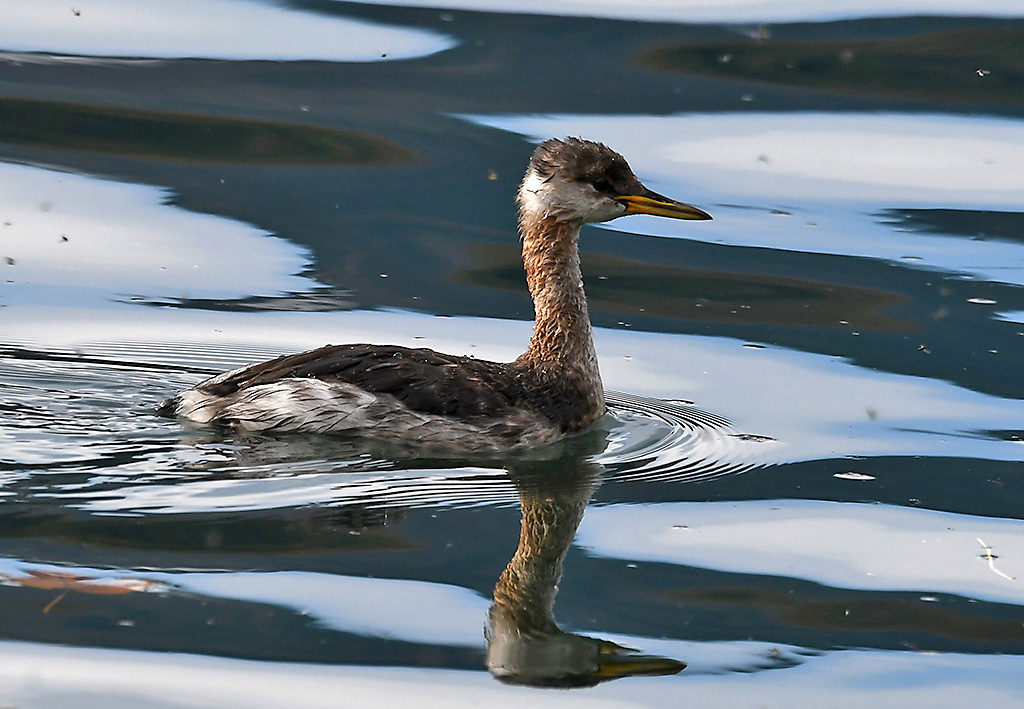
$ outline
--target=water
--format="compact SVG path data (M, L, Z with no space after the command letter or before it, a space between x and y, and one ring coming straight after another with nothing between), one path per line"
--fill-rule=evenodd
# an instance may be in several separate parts
M886 18L864 19L861 5L822 11L795 3L720 9L593 6L594 19L553 4L530 16L496 4L438 10L378 3L217 1L186 10L97 0L72 7L0 8L0 677L0 703L15 706L359 706L605 703L610 706L945 706L1017 704L1024 651L1024 427L1024 253L1021 249L1022 21L997 2L943 9L950 17L916 17L917 4L885 5ZM633 217L583 231L582 259L610 412L593 433L515 458L462 458L340 438L242 436L156 417L162 399L221 369L331 342L391 342L508 361L529 341L531 311L519 262L513 195L535 141L569 133L605 141L625 154L649 187L708 209L716 221L697 224Z

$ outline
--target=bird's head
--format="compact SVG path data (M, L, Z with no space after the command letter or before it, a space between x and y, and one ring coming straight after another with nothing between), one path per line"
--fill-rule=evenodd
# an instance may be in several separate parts
M601 143L571 137L563 139L550 139L540 144L532 156L518 196L524 219L553 219L564 222L587 223L605 222L629 214L646 214L686 220L710 220L711 216L698 208L663 196L646 188L638 179L622 156Z

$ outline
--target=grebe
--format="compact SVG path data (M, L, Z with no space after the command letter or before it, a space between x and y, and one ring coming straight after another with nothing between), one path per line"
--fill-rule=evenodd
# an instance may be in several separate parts
M211 378L164 402L159 412L206 424L226 425L249 431L339 433L409 441L457 449L501 451L538 445L586 429L605 413L604 395L582 281L577 241L582 224L604 222L629 214L646 214L688 220L706 220L712 217L696 207L664 197L643 186L622 156L600 143L574 138L546 140L534 151L518 193L519 222L528 287L534 303L535 324L528 350L513 362L499 363L391 345L333 345L244 367Z

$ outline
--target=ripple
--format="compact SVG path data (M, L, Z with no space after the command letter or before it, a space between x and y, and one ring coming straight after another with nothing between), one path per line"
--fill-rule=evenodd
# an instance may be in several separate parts
M703 410L689 403L648 398L617 392L607 392L606 399L610 414L618 424L610 433L607 450L596 459L604 468L608 479L618 481L653 481L694 482L747 471L762 464L765 448L780 444L769 437L739 432L727 418Z

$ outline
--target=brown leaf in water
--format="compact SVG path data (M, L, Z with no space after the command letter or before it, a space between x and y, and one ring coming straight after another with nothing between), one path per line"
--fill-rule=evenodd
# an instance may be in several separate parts
M52 571L29 570L22 576L0 575L0 583L44 590L58 590L62 592L44 608L42 612L47 613L70 591L100 595L115 595L156 590L165 586L159 582L142 579L128 578L96 578L75 574Z

